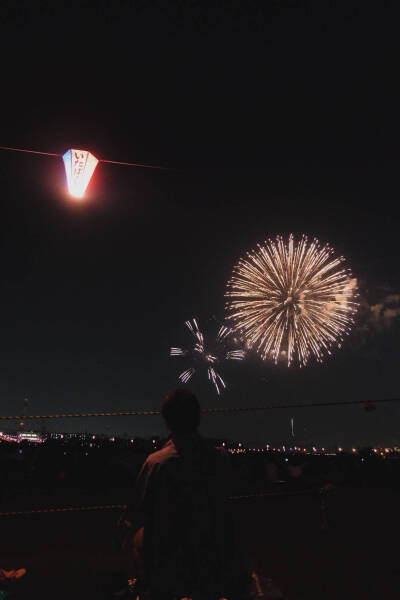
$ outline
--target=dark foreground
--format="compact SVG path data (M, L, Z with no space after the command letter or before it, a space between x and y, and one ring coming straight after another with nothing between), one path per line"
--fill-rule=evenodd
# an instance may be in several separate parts
M327 512L328 528L321 531L321 513L318 495L282 496L234 501L234 512L239 531L242 547L249 559L259 571L272 577L283 591L287 600L339 600L343 599L396 600L400 597L400 565L398 557L399 523L397 519L400 493L386 490L343 489L333 493L329 498ZM0 517L1 539L0 554L2 568L26 567L28 572L26 579L15 587L16 597L67 600L107 598L106 590L115 573L128 566L127 560L115 546L115 523L119 513L114 510L102 511L48 514L18 517ZM87 498L86 504L96 504Z

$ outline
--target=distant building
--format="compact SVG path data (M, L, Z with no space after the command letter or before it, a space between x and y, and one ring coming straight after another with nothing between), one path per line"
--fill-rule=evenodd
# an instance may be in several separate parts
M46 441L46 438L42 435L36 432L30 431L25 432L14 432L16 433L8 432L0 432L0 441L12 442L17 443L25 442L36 443L42 443Z

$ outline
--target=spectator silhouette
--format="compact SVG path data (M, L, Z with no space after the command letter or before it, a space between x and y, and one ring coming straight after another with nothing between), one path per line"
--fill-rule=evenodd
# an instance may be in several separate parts
M124 517L135 533L134 554L141 564L141 580L145 585L151 600L170 600L183 597L212 600L225 596L236 567L232 520L227 509L226 501L231 489L229 455L213 447L212 443L197 432L200 422L200 407L197 399L191 391L180 389L168 395L162 405L162 415L171 435L162 449L148 456L138 476L134 496Z

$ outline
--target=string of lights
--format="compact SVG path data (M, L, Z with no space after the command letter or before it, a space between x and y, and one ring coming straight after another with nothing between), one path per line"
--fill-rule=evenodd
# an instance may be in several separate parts
M111 510L127 510L127 504L110 504L108 505L81 506L44 508L38 509L30 509L18 511L8 511L0 512L0 517L11 516L20 516L37 514L56 513L71 512L88 511ZM308 490L301 490L286 492L269 492L254 494L237 495L228 497L228 501L255 498L291 496L319 494L325 492L324 488L320 489Z
M373 410L376 404L396 402L400 402L400 398L388 398L390 399L366 400L334 401L314 403L290 404L274 404L246 407L224 407L204 408L200 411L205 414L239 412L248 412L262 410L289 409L310 408L338 406L363 405L368 410ZM31 415L0 415L0 421L13 420L29 420L79 418L108 417L135 416L150 416L162 414L159 410L150 410L146 411L128 411L106 412L84 413L47 414Z

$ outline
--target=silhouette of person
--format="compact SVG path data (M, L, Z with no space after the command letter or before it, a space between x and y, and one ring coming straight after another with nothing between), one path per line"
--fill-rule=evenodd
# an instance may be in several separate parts
M142 568L141 578L152 600L167 600L184 597L212 600L223 597L235 570L235 544L232 518L228 510L226 501L231 489L231 477L230 456L221 449L214 448L212 442L198 433L200 421L200 408L197 398L190 390L179 389L165 397L162 407L162 415L171 435L162 449L148 456L137 478L134 496L125 513L126 521L136 533L134 541L134 553Z

